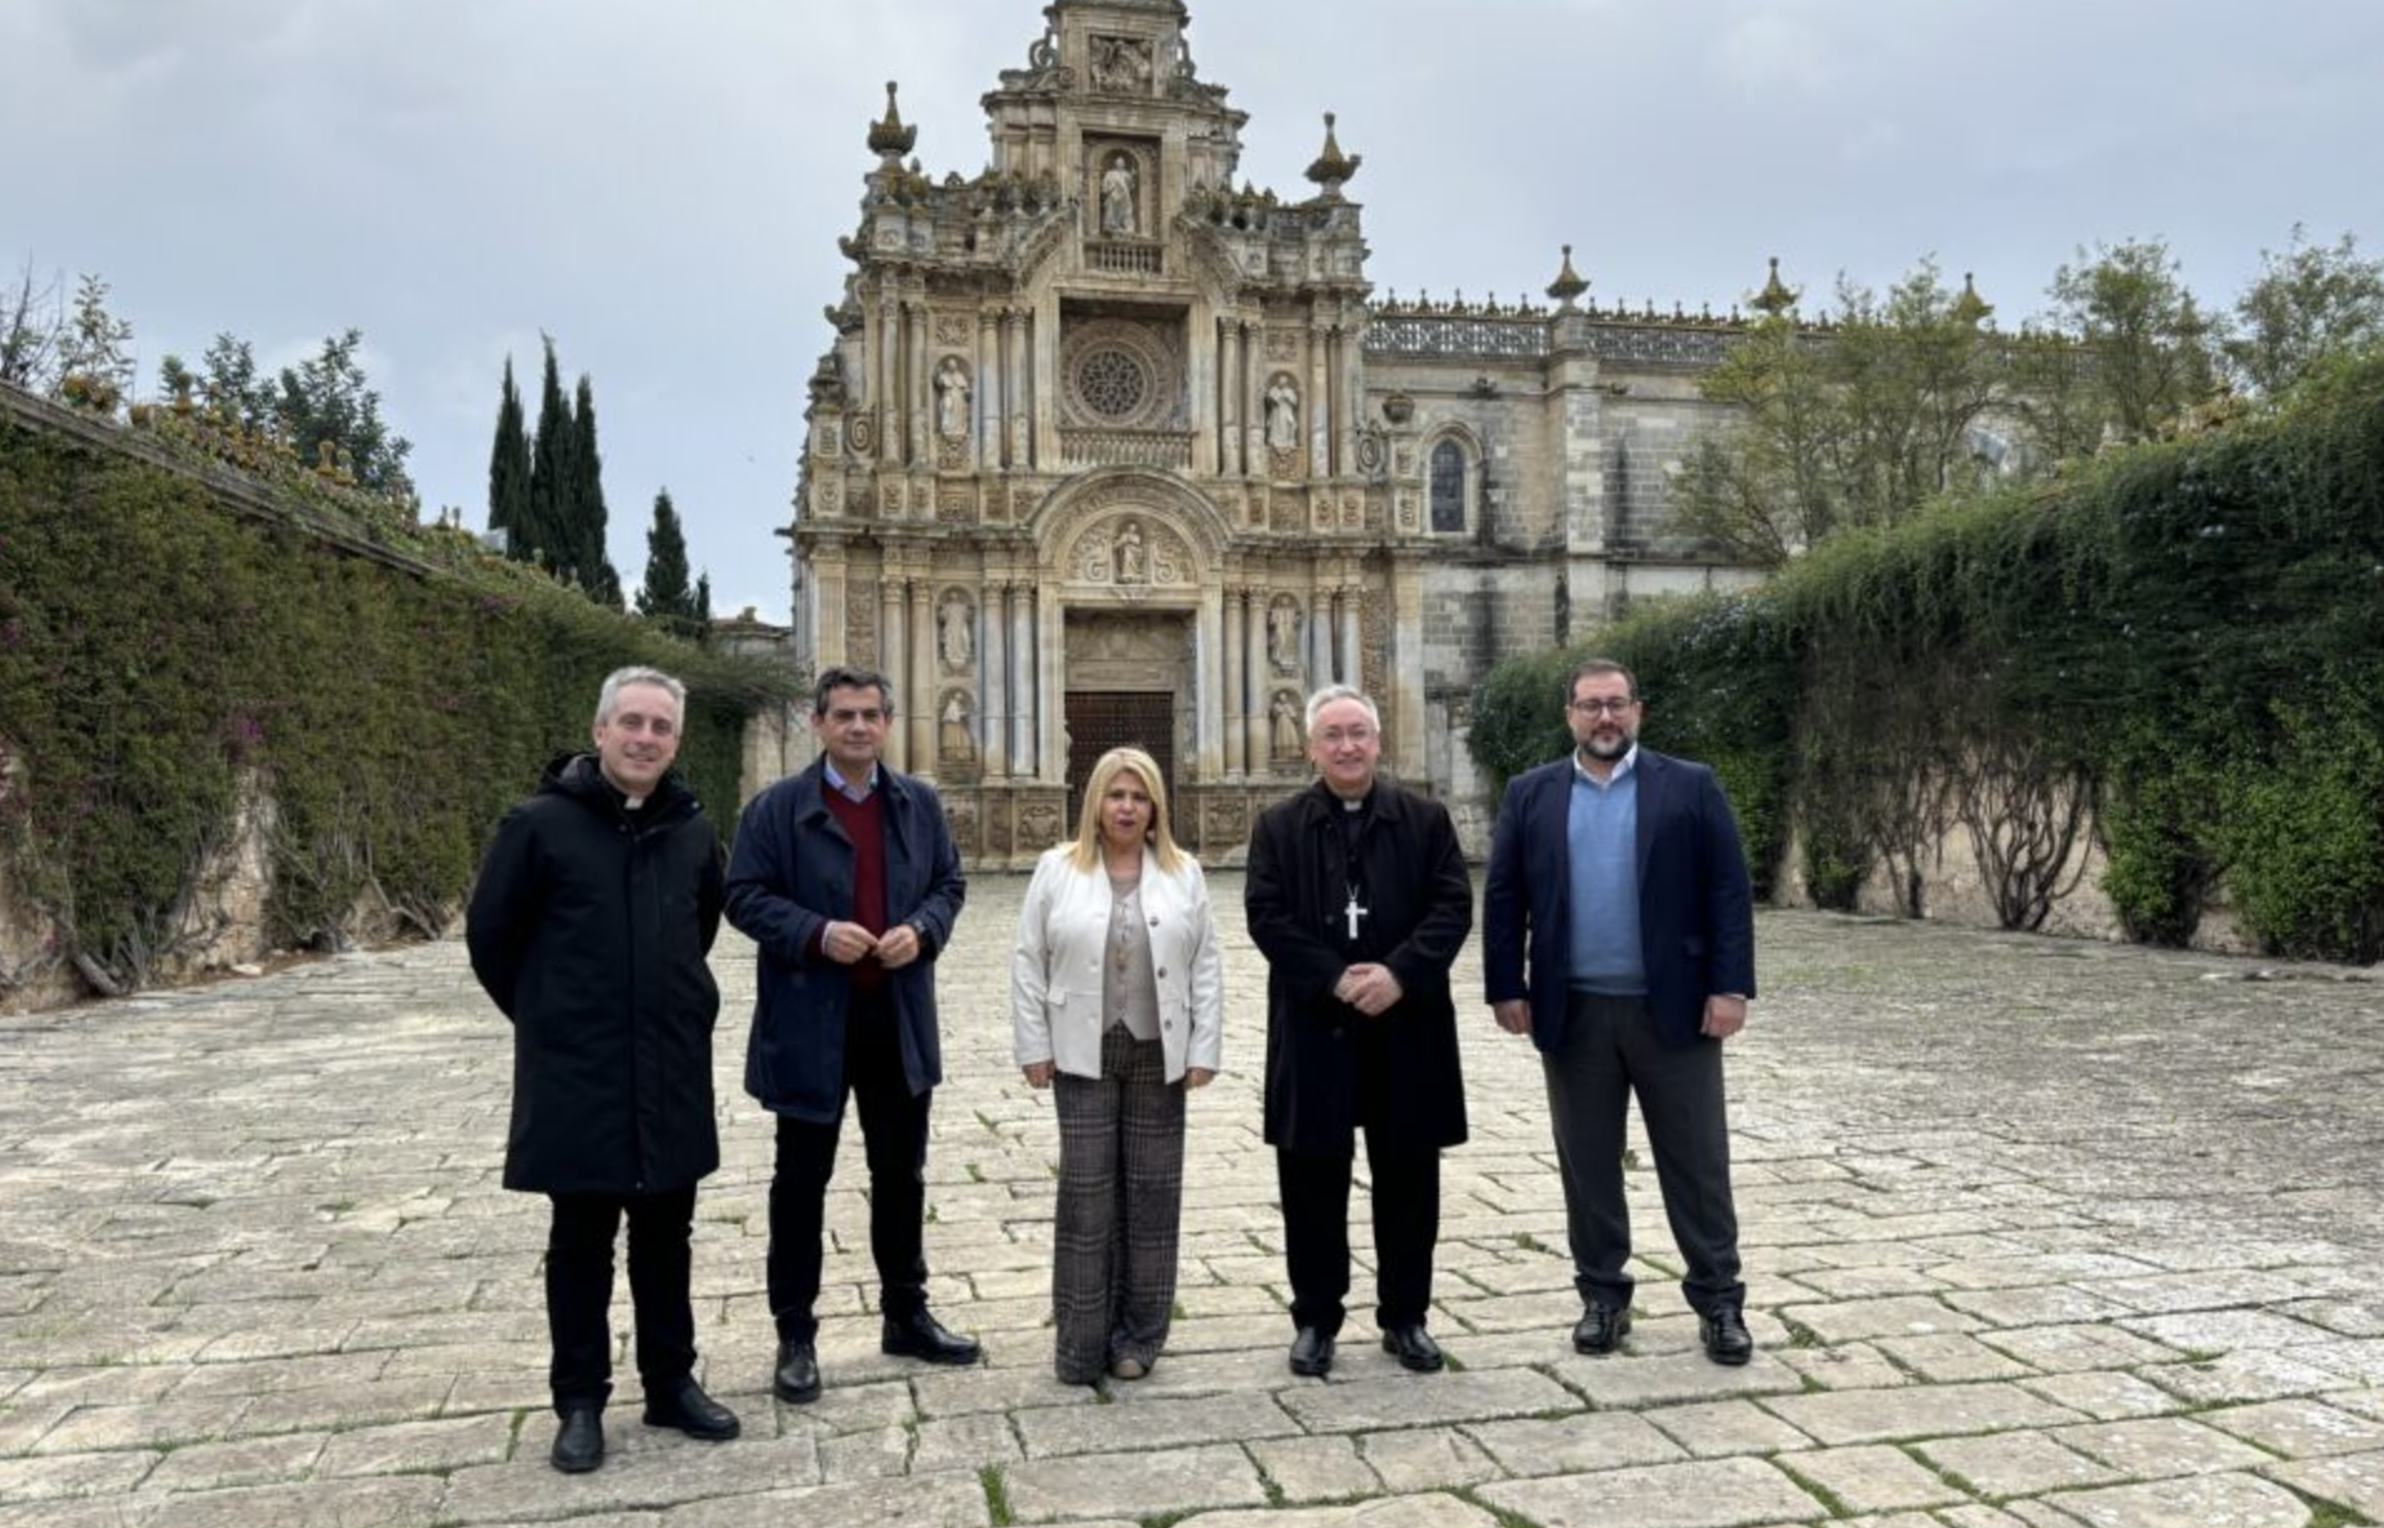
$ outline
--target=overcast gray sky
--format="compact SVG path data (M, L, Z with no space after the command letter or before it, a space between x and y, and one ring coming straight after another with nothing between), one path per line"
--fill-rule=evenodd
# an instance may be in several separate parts
M553 335L567 376L593 374L616 563L634 588L655 489L670 488L723 614L749 604L783 620L789 597L783 543L808 378L847 267L834 245L856 225L868 126L894 77L928 171L975 173L987 160L980 97L1043 30L1031 0L0 0L0 261L105 276L137 332L144 394L169 350L194 361L219 329L243 336L278 365L351 324L366 330L369 364L429 508L454 503L481 524L499 373L509 353L534 399L541 330ZM1817 297L1842 273L1881 287L1933 253L1955 281L1968 269L2007 325L2041 311L2054 268L2094 241L2165 237L2205 301L2226 307L2298 220L2321 242L2354 231L2371 256L2384 236L2384 4L2327 0L1191 0L1193 56L1246 112L1245 175L1297 198L1328 108L1365 166L1349 193L1364 205L1377 288L1512 297L1544 288L1567 241L1600 299L1727 306L1760 284L1768 254Z

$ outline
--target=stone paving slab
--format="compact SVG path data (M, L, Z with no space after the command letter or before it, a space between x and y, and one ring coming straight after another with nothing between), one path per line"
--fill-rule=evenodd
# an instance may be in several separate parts
M1657 1466L1486 1486L1478 1494L1491 1504L1547 1528L1736 1528L1827 1519L1832 1510L1773 1465L1750 1459Z
M1775 1528L1830 1519L1872 1528L2256 1528L2317 1502L2384 1521L2384 1305L2370 1291L2384 1240L2384 1090L2340 1088L2339 1077L2384 1068L2384 985L2370 979L2244 983L2230 960L1804 914L1762 915L1763 1002L1729 1061L1740 1204L1758 1359L1733 1371L1701 1357L1639 1132L1626 1164L1640 1283L1635 1330L1619 1355L1573 1354L1571 1272L1538 1062L1476 1007L1478 952L1457 973L1474 1140L1446 1158L1434 1326L1454 1360L1447 1374L1407 1375L1374 1345L1362 1167L1351 1323L1329 1380L1293 1378L1273 1162L1256 1132L1264 974L1233 911L1239 878L1219 874L1229 1009L1226 1076L1192 1102L1178 1321L1168 1353L1146 1381L1065 1387L1051 1375L1052 1112L1010 1067L1004 973L1022 882L981 877L943 970L946 1064L929 1162L931 1295L944 1319L987 1340L985 1364L952 1372L878 1354L866 1180L851 1142L830 1200L821 1350L829 1388L814 1406L780 1407L766 1393L774 1344L761 1283L771 1136L738 1086L752 959L732 936L715 959L725 998L716 1081L725 1163L699 1199L695 1276L705 1381L745 1419L745 1437L716 1447L638 1425L625 1287L615 1309L620 1374L604 1471L567 1481L545 1465L544 1206L498 1186L509 1045L452 943L335 959L264 978L0 1024L0 1528L181 1528L184 1524L644 1528L1041 1522L1120 1528L1159 1516L1226 1528L1470 1528L1583 1525ZM2279 1109L2279 1098L2324 1094L2326 1110Z

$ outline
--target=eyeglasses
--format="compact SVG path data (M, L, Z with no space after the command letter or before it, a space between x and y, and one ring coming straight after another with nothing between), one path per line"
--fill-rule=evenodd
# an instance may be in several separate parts
M1570 702L1570 708L1573 712L1586 716L1606 715L1621 716L1639 703L1636 697L1600 698L1579 698Z
M1358 726L1347 728L1333 728L1322 730L1315 735L1317 741L1328 747L1337 747L1346 742L1361 745L1377 736L1375 729L1369 726Z

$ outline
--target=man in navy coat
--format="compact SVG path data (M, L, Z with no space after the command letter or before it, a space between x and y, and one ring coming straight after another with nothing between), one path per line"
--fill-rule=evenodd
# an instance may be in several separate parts
M927 1310L923 1246L924 1178L932 1089L942 1079L933 964L949 940L966 892L959 859L934 788L879 762L895 706L888 680L875 672L831 666L817 678L813 724L823 749L818 762L765 790L744 809L726 877L726 916L759 945L757 1000L748 1051L746 1089L778 1117L766 1286L780 1341L772 1388L781 1401L806 1404L820 1394L815 1305L821 1284L824 1205L848 1093L857 1101L870 1181L870 1243L880 1282L881 1351L951 1365L977 1362L978 1342L945 1330Z
M1711 769L1637 746L1644 706L1627 669L1602 658L1581 664L1565 696L1575 753L1511 781L1498 817L1484 903L1486 994L1503 1029L1531 1036L1543 1057L1583 1317L1573 1332L1577 1351L1610 1353L1628 1330L1633 1286L1622 1158L1630 1095L1640 1100L1669 1224L1686 1265L1683 1292L1699 1316L1702 1345L1715 1363L1744 1364L1751 1356L1730 1181L1722 1044L1742 1028L1755 990L1751 887L1735 822Z

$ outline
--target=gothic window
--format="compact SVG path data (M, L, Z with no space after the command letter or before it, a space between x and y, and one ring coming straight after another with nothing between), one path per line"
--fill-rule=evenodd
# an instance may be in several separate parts
M1464 448L1455 440L1444 440L1435 447L1430 457L1430 501L1429 528L1433 533L1462 534L1468 527L1468 465Z

